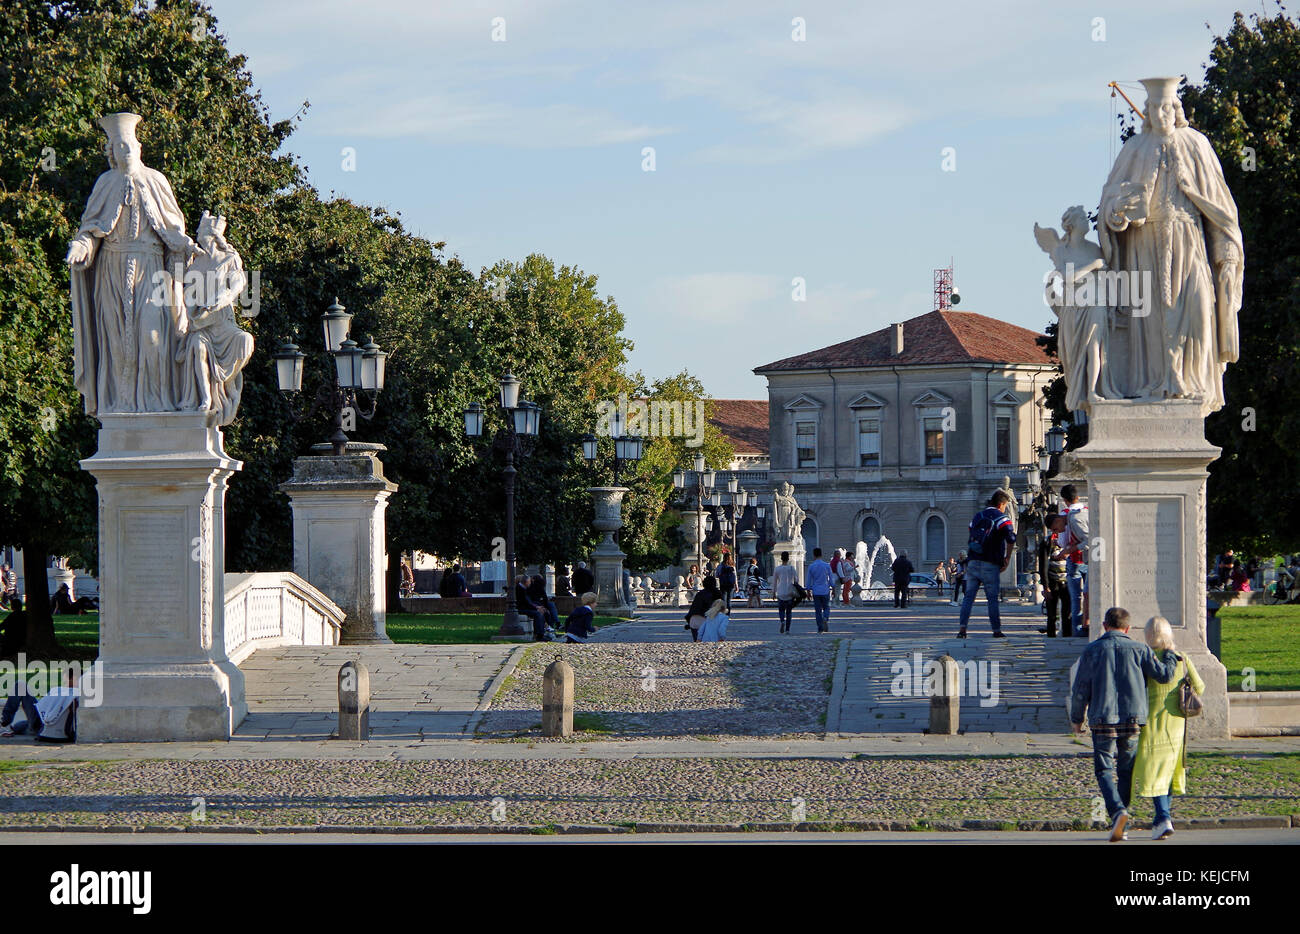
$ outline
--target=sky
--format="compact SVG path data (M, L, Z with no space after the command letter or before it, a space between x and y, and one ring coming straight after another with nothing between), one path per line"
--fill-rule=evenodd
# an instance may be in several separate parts
M1049 261L1032 238L1033 223L1056 227L1069 205L1095 207L1117 143L1113 79L1142 107L1140 77L1185 74L1195 84L1203 75L1213 36L1228 31L1235 9L1260 12L1259 2L905 2L644 2L329 0L210 0L230 50L243 54L274 120L310 107L286 146L301 158L316 189L398 211L411 231L439 242L473 269L537 252L598 277L600 294L613 297L626 319L631 367L651 380L689 369L715 398L766 398L766 381L751 372L757 366L883 328L932 310L933 270L953 263L960 308L1041 330L1052 317L1040 295Z

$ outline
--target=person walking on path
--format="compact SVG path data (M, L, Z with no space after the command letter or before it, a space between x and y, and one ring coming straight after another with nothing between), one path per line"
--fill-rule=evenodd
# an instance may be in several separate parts
M935 568L934 576L937 583L937 590L939 598L943 596L944 586L948 579L949 574L948 569L948 565L946 561L941 561Z
M1186 794L1185 760L1186 756L1186 719L1180 707L1180 686L1185 677L1198 695L1204 693L1205 685L1189 658L1175 654L1176 664L1172 678L1168 682L1146 679L1148 720L1140 735L1133 770L1133 796L1152 798L1154 811L1152 840L1165 839L1172 835L1171 796ZM1175 650L1170 623L1163 617L1153 617L1145 627L1145 641L1155 654Z
M731 601L737 585L737 574L732 555L728 552L723 556L721 565L718 569L717 576L717 585L723 596L724 605L728 614L731 610Z
M842 586L841 601L843 605L849 606L852 588L857 578L857 571L853 557L846 552L839 565L839 576Z
M906 549L899 552L891 567L894 589L894 602L895 608L907 608L909 591L911 583L911 575L914 571L914 567L910 561Z
M1085 717L1092 732L1094 771L1111 823L1110 841L1124 840L1140 733L1148 720L1149 704L1148 682L1172 682L1179 660L1172 650L1164 649L1159 658L1151 647L1129 637L1130 615L1124 608L1112 607L1105 612L1103 635L1089 644L1080 657L1071 692L1070 718L1075 734L1083 734Z
M818 632L829 632L830 606L830 596L833 578L830 566L822 557L821 548L813 548L814 561L805 570L805 586L812 595Z
M966 589L960 612L958 638L967 638L967 627L976 594L980 585L984 587L990 623L994 638L1006 637L1001 628L999 601L1000 589L1000 575L1008 566L1016 539L1013 523L1008 514L1013 498L1007 491L999 489L990 497L987 507L975 515L970 524Z
M952 576L953 584L951 605L960 606L960 600L966 593L966 574L968 562L966 552L962 551L956 558L952 559Z
M585 562L578 561L571 577L571 586L576 594L584 594L594 589L595 581L593 573L588 569Z
M793 609L796 599L796 590L797 578L796 569L789 563L790 557L788 550L780 553L781 564L773 570L773 592L777 601L780 624L780 634L789 633L792 620Z
M1086 633L1087 620L1087 563L1089 544L1089 522L1086 504L1080 502L1074 484L1065 484L1059 492L1065 504L1066 527L1063 533L1062 546L1067 558L1067 584L1071 599L1071 635L1082 635Z
M718 588L717 579L711 575L705 575L702 588L696 593L686 614L686 628L691 631L693 641L699 642L699 630L705 619L705 615L714 602L722 599L722 595Z

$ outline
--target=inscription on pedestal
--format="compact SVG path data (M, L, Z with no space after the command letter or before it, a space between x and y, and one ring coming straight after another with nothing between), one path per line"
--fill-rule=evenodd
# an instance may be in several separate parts
M118 516L120 532L117 566L121 575L119 621L126 637L180 637L185 634L189 620L187 601L190 543L187 537L186 509L121 509Z
M1182 499L1177 497L1131 497L1117 496L1114 501L1117 541L1115 545L1115 602L1130 611L1134 627L1143 626L1151 616L1164 616L1174 626L1182 626L1185 621L1183 602L1185 562ZM1094 614L1105 610L1094 607Z

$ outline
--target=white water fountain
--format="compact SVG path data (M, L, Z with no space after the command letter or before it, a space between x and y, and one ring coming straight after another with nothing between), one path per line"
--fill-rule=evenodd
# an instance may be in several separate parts
M882 547L886 549L890 567L897 556L892 542L883 535L870 549L864 541L857 542L855 552L855 560L862 576L859 595L863 601L877 601L892 598L892 586L882 581L872 582L876 559Z

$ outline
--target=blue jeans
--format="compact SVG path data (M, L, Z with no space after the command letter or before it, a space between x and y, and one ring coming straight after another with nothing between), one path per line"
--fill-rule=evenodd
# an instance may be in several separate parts
M1082 595L1086 570L1086 565L1076 563L1072 557L1067 562L1067 583L1070 595L1072 636L1081 634L1083 625L1083 600Z
M1171 820L1171 794L1155 796L1152 799L1155 814L1154 819L1154 823L1158 823Z
M829 631L830 606L830 599L829 594L818 595L814 594L812 597L815 612L818 631Z
M781 631L788 631L789 627L792 622L792 614L794 603L794 599L778 599L778 612L781 625Z
M1127 811L1131 795L1132 776L1139 738L1137 734L1129 736L1101 736L1093 732L1094 771L1110 820L1114 819L1120 810Z
M983 585L988 606L988 614L993 633L1001 632L999 599L1001 566L986 561L971 559L967 565L966 588L960 612L960 631L966 630L979 586Z
M42 721L37 711L36 700L27 692L25 683L21 683L15 687L21 693L16 693L5 702L0 718L0 725L9 727L17 734L21 734L27 731L30 725L33 733L39 733L42 726ZM13 718L17 714L20 704L28 720L14 722Z

